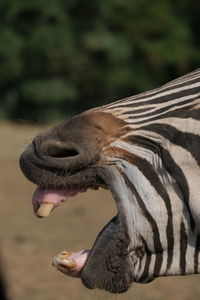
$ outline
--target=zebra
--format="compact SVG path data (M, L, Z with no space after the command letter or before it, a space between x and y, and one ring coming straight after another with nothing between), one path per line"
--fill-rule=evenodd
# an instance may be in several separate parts
M118 213L105 227L98 236L91 250L81 252L77 255L63 252L54 258L53 264L59 270L69 275L79 277L86 287L104 289L113 293L123 293L131 286L132 282L147 283L161 276L196 274L200 273L200 207L198 198L200 194L200 156L199 152L200 142L200 68L193 72L172 81L158 88L99 107L93 108L38 135L23 153L20 159L20 165L23 172L28 179L38 185L33 200L34 209L37 216L42 217L49 215L50 211L66 198L79 192L91 188L105 187L110 189L117 205Z

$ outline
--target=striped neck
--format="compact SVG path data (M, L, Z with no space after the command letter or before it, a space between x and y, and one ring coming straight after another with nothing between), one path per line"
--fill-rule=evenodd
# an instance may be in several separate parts
M147 282L159 276L194 274L200 272L199 260L200 240L200 214L199 201L200 187L199 183L200 173L200 158L199 154L200 138L200 69L183 77L173 81L155 90L109 104L98 109L125 121L127 131L103 149L106 159L115 166L116 194L121 194L121 201L118 201L118 209L126 223L128 233L131 240L130 249L130 256L134 258L134 280L138 282ZM142 248L143 257L137 257L136 250Z

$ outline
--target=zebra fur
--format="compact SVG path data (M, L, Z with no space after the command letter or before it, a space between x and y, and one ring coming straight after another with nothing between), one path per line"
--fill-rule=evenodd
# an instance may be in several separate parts
M151 249L147 249L146 260L138 267L137 282L146 282L158 276L163 276L179 274L183 275L196 273L200 272L199 260L200 242L200 186L199 182L200 176L200 156L199 152L200 144L200 69L193 72L164 85L160 88L131 97L97 108L97 111L102 111L111 114L125 122L127 131L117 139L103 149L104 153L108 160L118 166L117 171L128 191L127 196L130 200L131 211L136 211L132 215L134 231L133 237L139 235L139 239L147 245L151 245Z

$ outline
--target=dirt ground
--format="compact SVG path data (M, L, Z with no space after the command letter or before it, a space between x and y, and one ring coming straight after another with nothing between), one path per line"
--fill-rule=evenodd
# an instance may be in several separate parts
M110 295L104 292L87 290L78 279L69 278L54 269L51 264L52 258L62 250L78 250L90 247L101 228L115 215L115 204L109 192L103 190L96 192L91 191L70 199L60 207L47 219L37 219L32 212L31 198L35 187L23 177L19 169L18 160L20 154L35 134L43 128L4 123L0 123L0 164L1 168L0 175L0 236L4 275L6 279L8 296L10 300L73 300L108 299L161 300L187 300L200 299L200 276L175 277L158 279L146 285L134 284L128 292L122 295Z

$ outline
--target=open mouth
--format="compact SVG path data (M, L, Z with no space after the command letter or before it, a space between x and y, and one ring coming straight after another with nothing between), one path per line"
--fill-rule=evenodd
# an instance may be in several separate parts
M64 189L49 189L38 186L35 191L32 198L33 209L36 216L40 218L48 217L54 209L58 207L69 198L76 196L77 194L86 192L89 189L93 190L97 190L101 187L98 185L93 185L89 186ZM55 268L60 271L67 275L72 277L76 277L80 278L82 271L86 264L90 254L92 250L88 249L84 249L77 252L73 252L63 251L58 255L54 258L52 263ZM106 184L100 186L107 189Z
M128 274L128 279L123 277L125 273L127 278L127 275L129 266L127 249L129 241L125 237L123 225L118 216L116 216L104 227L98 235L91 249L83 249L77 252L62 251L61 253L54 257L52 264L55 268L66 275L73 277L80 278L85 286L91 289L96 288L104 289L112 293L121 293L126 291L129 287L132 280ZM35 213L37 217L41 218L49 216L52 211L69 198L75 196L79 193L85 192L89 189L98 190L100 186L108 190L108 186L105 184L97 185L91 185L72 188L58 189L49 189L38 186L36 189L32 199L33 207ZM111 276L111 280L106 278ZM108 274L104 275L103 273L108 273Z
M32 199L33 207L36 216L41 218L49 216L52 211L62 203L71 197L75 196L79 193L85 192L89 189L98 190L99 186L95 186L81 187L79 188L60 190L44 189L38 186L36 189ZM53 266L54 266L59 270L64 273L70 276L76 277L80 277L83 269L87 261L88 257L90 253L90 250L86 249L78 252L69 252L65 251L61 252L58 256L54 258L53 262Z

